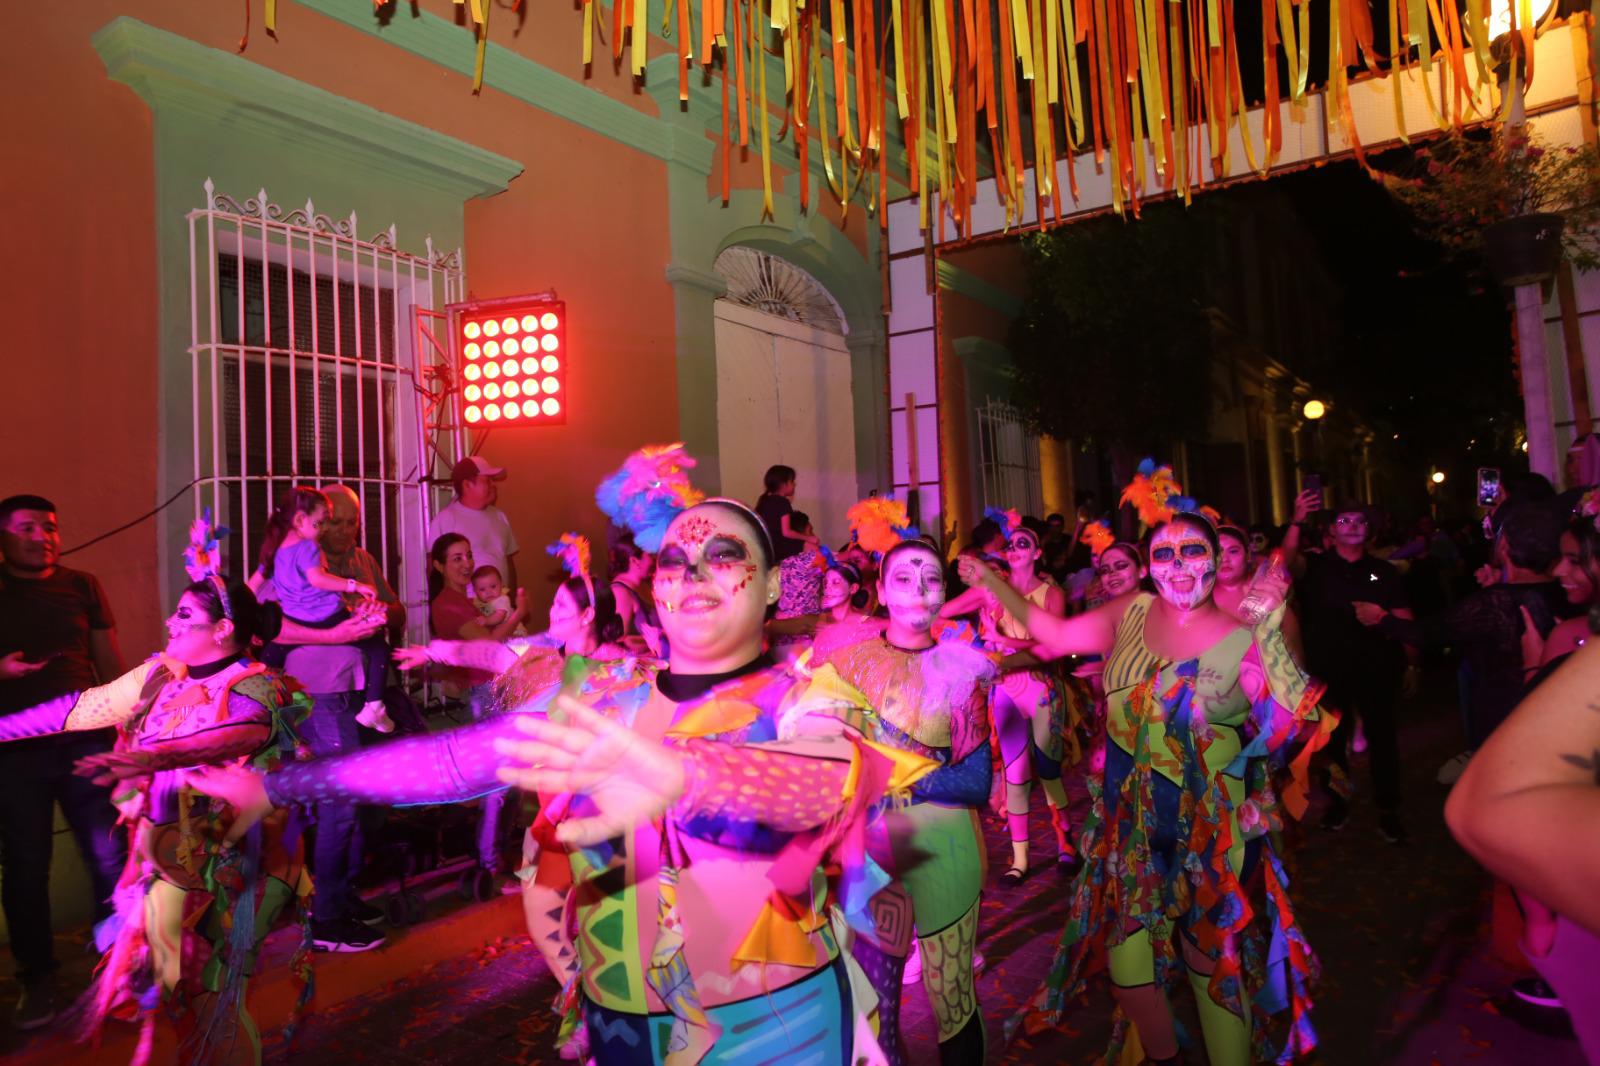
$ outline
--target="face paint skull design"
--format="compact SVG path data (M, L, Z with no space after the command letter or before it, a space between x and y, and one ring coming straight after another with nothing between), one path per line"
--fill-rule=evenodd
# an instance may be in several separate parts
M1163 599L1178 609L1191 610L1210 599L1216 579L1217 561L1210 542L1197 530L1188 524L1175 522L1167 525L1157 532L1151 542L1149 573Z

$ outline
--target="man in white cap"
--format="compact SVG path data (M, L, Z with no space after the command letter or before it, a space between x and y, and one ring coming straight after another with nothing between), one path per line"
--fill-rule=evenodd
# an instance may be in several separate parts
M430 528L430 544L446 533L459 533L469 540L476 566L492 565L499 571L504 589L513 590L518 587L514 560L519 546L506 515L496 507L497 483L506 477L506 471L490 464L480 456L470 456L455 464L451 476L457 498L438 512Z

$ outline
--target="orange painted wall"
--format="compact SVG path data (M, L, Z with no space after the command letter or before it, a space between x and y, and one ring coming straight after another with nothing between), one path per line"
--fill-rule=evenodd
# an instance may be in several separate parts
M472 97L468 79L295 4L280 4L278 41L261 32L259 4L245 59L524 163L526 170L506 192L465 207L465 262L472 295L490 297L555 287L570 306L570 422L563 428L498 433L485 443L484 454L514 470L501 500L524 544L524 577L549 572L541 547L564 529L580 528L599 539L602 523L591 502L594 483L632 447L676 434L677 408L672 293L662 274L669 255L665 164L490 88ZM20 402L0 430L0 447L9 458L0 492L36 491L58 499L69 544L133 519L156 505L157 276L155 228L183 222L156 218L151 113L131 89L107 79L89 36L128 9L112 0L88 0L69 6L7 5L0 19L15 47L0 75L11 108L7 155L28 165L4 167L4 201L13 205L5 317L13 329L7 376ZM158 648L167 591L157 587L154 525L148 522L68 561L100 574L115 605L130 657ZM572 76L580 75L577 13L564 5L537 4L539 25L512 35L513 21L498 7L492 39ZM134 16L154 26L229 52L237 46L244 5L147 0ZM588 86L649 113L656 105L598 56ZM451 3L427 0L426 9L450 18ZM421 237L397 217L403 246ZM529 581L530 592L547 597L549 585ZM362 219L374 231L391 220Z
M7 102L5 163L0 166L0 201L8 205L0 314L8 333L3 361L8 410L0 423L0 496L31 491L57 502L67 548L151 510L157 502L155 432L157 279L155 273L151 120L146 107L124 87L108 82L87 35L114 15L106 3L98 19L79 6L7 5L0 19L11 45L0 68L0 93ZM148 522L64 561L100 576L121 626L126 652L135 660L157 645L158 621L153 524Z

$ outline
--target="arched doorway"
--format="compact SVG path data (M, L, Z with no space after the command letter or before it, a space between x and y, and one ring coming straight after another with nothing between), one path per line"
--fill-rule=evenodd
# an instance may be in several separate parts
M845 338L848 328L838 302L808 273L785 260L752 248L734 245L717 256L715 269L728 285L727 294L715 303L718 444L721 484L726 494L751 501L762 492L762 475L769 466L781 463L795 468L800 478L794 507L810 514L825 544L845 540L844 513L857 495L857 479L851 357Z

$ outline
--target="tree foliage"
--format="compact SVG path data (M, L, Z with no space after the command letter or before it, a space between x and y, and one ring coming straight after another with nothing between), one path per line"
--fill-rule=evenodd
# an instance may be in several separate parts
M1030 280L1028 296L1012 328L1011 347L1016 372L1014 401L1035 429L1059 438L1089 439L1137 450L1153 450L1176 439L1204 439L1212 404L1212 351L1203 264L1213 260L1220 208L1163 204L1150 207L1138 221L1107 217L1032 235L1024 240Z

